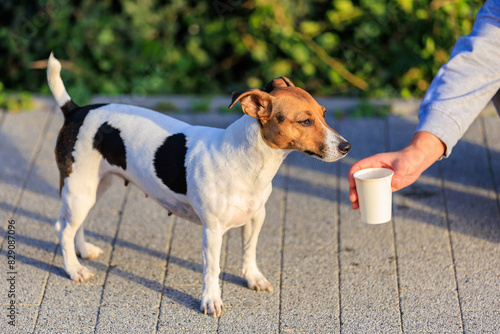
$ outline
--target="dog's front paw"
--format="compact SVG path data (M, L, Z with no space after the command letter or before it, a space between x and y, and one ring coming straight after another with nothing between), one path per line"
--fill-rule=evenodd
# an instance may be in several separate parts
M104 251L99 247L87 242L85 242L85 246L81 249L76 252L84 259L94 259L101 255Z
M214 317L218 317L222 315L222 311L223 305L220 295L209 297L211 296L203 296L202 298L200 310L206 314L213 315Z
M91 279L94 275L89 269L83 266L81 266L74 269L70 269L66 271L72 280L76 281L81 282Z
M271 285L268 281L260 271L254 271L250 272L244 272L243 274L244 276L247 281L247 286L251 289L259 291L266 291L273 292L273 289Z

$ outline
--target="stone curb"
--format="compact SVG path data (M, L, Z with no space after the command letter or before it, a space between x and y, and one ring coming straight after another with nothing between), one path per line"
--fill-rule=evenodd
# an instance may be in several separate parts
M90 103L120 103L136 105L156 110L162 104L166 104L171 106L175 106L175 110L168 110L163 112L174 115L181 114L212 115L216 114L225 115L235 115L239 111L233 112L227 109L230 102L230 96L183 96L177 95L145 96L134 96L130 95L112 96L97 95L92 98ZM390 106L389 110L389 114L397 116L404 116L417 115L421 99L416 99L380 98L382 99L367 99L370 103L376 106ZM336 97L318 97L317 101L329 111L333 113L337 111L341 111L348 116L350 111L364 100L360 98ZM33 110L51 110L55 105L53 98L47 95L35 95L33 98ZM489 102L480 115L482 117L495 115L497 112L492 102ZM193 104L198 104L198 106L203 108L206 103L206 110L199 111L193 110Z

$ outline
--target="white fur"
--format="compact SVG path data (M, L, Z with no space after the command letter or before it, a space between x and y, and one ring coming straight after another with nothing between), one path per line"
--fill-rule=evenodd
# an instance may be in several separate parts
M60 76L61 66L60 62L54 57L52 52L49 57L47 69L47 79L51 90L57 103L60 107L62 106L71 99L67 92L65 88L62 80Z
M345 155L340 152L338 148L340 143L346 140L341 136L337 133L325 126L325 130L327 134L326 136L325 143L327 150L325 157L322 160L329 162L332 162L337 160L341 158Z

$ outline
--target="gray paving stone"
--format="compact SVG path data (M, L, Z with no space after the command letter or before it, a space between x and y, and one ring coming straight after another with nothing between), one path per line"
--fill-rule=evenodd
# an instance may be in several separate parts
M53 134L50 130L55 128L52 122L47 134L43 136L44 140L40 143L40 152L26 183L26 187L19 203L19 207L13 217L16 222L16 250L16 302L23 305L40 305L45 288L48 276L51 271L51 265L57 240L52 226L57 217L57 192L52 185L58 172L53 170L55 163L53 157ZM6 286L7 282L2 279L0 283L2 287ZM44 128L39 123L38 127ZM5 302L2 297L1 303Z
M34 333L39 334L79 334L77 333L85 334L89 334L94 333L94 327L90 327L68 328L56 328L52 327L48 328L40 328L36 327Z
M452 233L456 270L492 270L500 268L500 258L498 255L500 252L500 243L493 240L485 240L477 237L459 233ZM491 237L495 240L496 236L494 235L487 238Z
M338 287L338 255L336 249L327 248L329 249L315 249L311 250L297 249L283 249L284 254L282 274L282 287L291 288L296 288L323 287L334 288Z
M163 287L165 268L164 266L156 266L145 263L141 265L137 264L131 264L127 266L121 265L111 267L108 274L103 294L102 303L103 306L129 307L135 306L154 307L159 307L161 294Z
M500 310L491 311L486 310L482 311L463 311L464 331L467 333L498 333L500 330Z
M4 319L2 319L2 326L6 333L21 333L19 334L29 333L33 332L35 325L36 320L38 316L39 308L36 306L27 306L17 305L16 310L15 319L10 318L6 317L11 313L2 305L2 309L4 312ZM9 323L10 321L14 321L12 326Z
M281 328L282 332L308 331L315 332L319 330L328 330L337 332L340 326L339 323L339 316L335 311L337 310L325 308L312 311L307 309L302 310L298 309L288 310L284 312L282 310L281 321Z
M480 123L476 121L471 126L464 136L463 140L455 147L453 155L443 163L443 174L445 182L445 190L452 233L453 244L458 249L465 245L456 245L455 236L459 234L463 234L488 241L499 240L498 225L499 218L496 194L492 186L493 182L488 162L486 149L482 146L483 132ZM495 234L491 235L492 230ZM463 159L466 155L467 159Z
M203 285L202 275L201 252L199 262L196 263L179 259L174 259L175 263L171 261L168 265L167 274L165 282L165 286L198 286L198 287Z
M440 251L445 252L450 250L448 231L446 226L438 226L442 224L435 224L438 220L444 223L444 218L442 219L435 216L427 215L423 220L416 218L414 214L410 212L404 212L400 213L398 212L394 218L396 231L397 248L398 254L402 253L418 251ZM426 222L431 221L430 224Z
M281 330L303 330L308 329L313 330L318 329L337 330L339 327L339 312L338 289L323 287L312 287L310 288L285 288L281 289Z
M489 117L482 119L483 124L486 136L486 141L488 149L488 153L491 164L491 170L493 173L493 179L497 195L500 190L500 133L498 130L500 127L500 118L496 117Z
M345 269L341 271L340 283L341 306L343 311L347 309L370 309L379 310L386 309L395 310L399 309L399 304L397 286L397 277L394 271L386 269L376 269L372 270L360 269Z
M458 289L461 299L461 303L463 311L475 311L496 310L500 310L500 270L469 271L457 270Z
M392 231L384 227L380 229L376 225L361 229L344 229L341 233L340 263L341 267L355 267L378 268L393 268L395 262L393 236Z
M165 286L199 286L203 284L202 277L202 269L203 271L201 252L201 229L195 228L196 238L193 234L193 239L189 240L189 238L184 239L183 231L187 231L190 223L182 221L182 222L176 224L174 231L174 237L171 248L167 270L167 275L165 281ZM197 243L198 239L200 243ZM200 236L197 235L199 232Z
M401 290L401 308L403 328L404 331L449 331L454 332L462 330L462 324L457 293L452 290Z
M218 319L204 314L200 312L201 295L202 291L200 287L166 287L163 293L163 298L161 306L158 326L158 330L162 331L169 330L169 331L180 330L184 331L191 330L201 330L205 331L212 330L217 330L218 323Z
M234 309L235 308L225 310L224 317L220 319L218 333L267 333L278 332L279 324L279 318L278 309L254 308Z
M138 307L101 307L95 333L155 333L159 310L158 308Z
M286 333L303 334L312 334L310 333L318 334L322 334L341 333L340 328L336 328L338 329L325 330L317 329L312 329L296 330L292 329L288 330L284 330L280 332L282 333Z
M40 113L25 113L13 114L9 113L5 116L0 133L0 159L1 163L0 168L0 221L3 227L8 217L15 208L13 206L18 196L27 170L33 154L42 134L43 126L46 122L51 116L49 112L44 112Z
M439 251L440 252L430 251L417 251L413 252L403 253L398 254L398 266L400 289L456 289L455 277L451 255L447 252Z
M32 260L28 263L21 262L24 258L18 259L16 264L15 291L15 299L17 304L29 306L40 305L43 296L48 275L50 269L50 265L40 261ZM0 291L4 292L1 297L0 302L2 305L6 305L10 302L10 298L7 298L7 293L10 289L10 282L3 278L12 275L7 275L7 271L2 272L2 279L0 279ZM4 270L3 263L2 265L2 270ZM4 256L2 260L6 259Z
M102 286L69 286L49 285L46 289L43 302L40 309L40 313L37 321L36 328L38 330L64 331L68 330L92 328L95 326L96 322L99 304L99 300L102 292Z
M336 176L338 166L316 161L309 157L305 157L297 153L293 153L287 158L286 162L289 167L288 191L286 201L286 229L284 246L292 248L319 248L331 246L336 246L337 234L338 206L336 202L337 191L337 180Z
M300 209L296 208L295 210L290 209L286 211L290 216L294 216L293 220L300 220L304 226L295 229L286 227L285 240L285 247L290 248L301 248L306 249L332 247L336 247L337 234L336 229L336 223L334 219L323 218L319 215L314 214L307 218L301 218L297 217ZM287 218L287 223L293 219ZM311 225L318 225L316 226L309 226Z
M121 226L118 234L113 253L112 264L124 264L137 262L138 263L145 262L157 265L162 265L166 262L171 236L171 230L174 217L168 217L166 211L158 217L151 216L148 220L148 224L139 224L133 227ZM133 210L127 205L124 212L122 222L128 223L131 219L130 210ZM144 204L142 208L147 210L152 208L153 206ZM134 212L141 211L137 207ZM156 203L152 203L156 209Z
M342 311L341 319L341 327L342 333L399 333L401 332L400 317L399 310L395 309L348 309Z
M223 279L222 297L225 308L253 308L257 307L264 308L279 308L279 291L275 291L279 288L280 279L279 272L277 269L273 271L267 268L262 271L275 290L273 292L252 290L247 287L246 280L239 274L241 273L239 269L234 269L224 268Z

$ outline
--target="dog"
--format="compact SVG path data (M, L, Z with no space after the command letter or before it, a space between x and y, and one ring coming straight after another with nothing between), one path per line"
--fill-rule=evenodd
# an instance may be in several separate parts
M200 310L216 317L221 315L223 305L219 289L220 257L223 234L231 228L242 227L242 273L251 289L272 291L272 286L258 268L256 261L256 249L259 233L265 218L265 204L272 190L272 180L287 155L296 150L330 163L344 157L352 145L325 123L325 110L308 92L296 87L287 77L279 77L268 83L264 88L233 92L229 108L239 101L245 114L226 129L194 126L145 108L121 104L97 104L80 107L73 102L67 92L60 75L61 63L51 54L48 61L47 72L48 83L56 101L64 115L64 123L57 137L55 154L60 176L60 194L63 203L60 216L55 225L61 245L65 270L72 280L83 281L90 279L94 274L77 260L77 252L83 259L94 259L103 252L99 247L85 241L83 223L90 209L110 185L112 175L116 175L135 185L173 214L201 225L203 232L202 254L203 268L203 288Z

